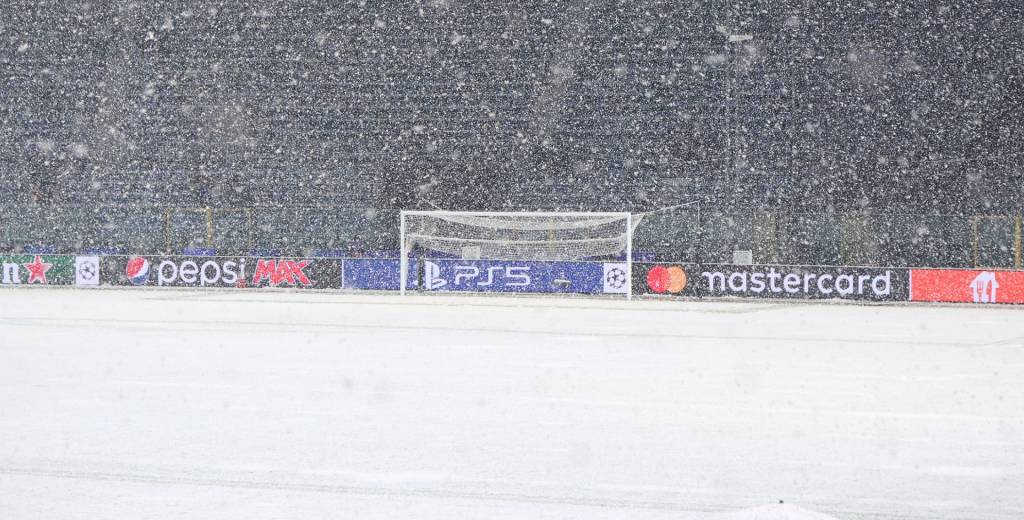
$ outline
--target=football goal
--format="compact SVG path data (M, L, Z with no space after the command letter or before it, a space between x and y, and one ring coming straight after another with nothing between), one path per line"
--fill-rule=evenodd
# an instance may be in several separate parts
M403 211L400 215L400 281L402 295L410 288L426 291L615 294L631 297L633 216L629 213Z

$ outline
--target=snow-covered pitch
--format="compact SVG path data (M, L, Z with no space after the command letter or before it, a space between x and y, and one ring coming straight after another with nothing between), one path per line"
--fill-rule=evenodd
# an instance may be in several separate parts
M1020 519L1024 513L1024 309L1006 307L878 306L422 296L236 291L10 289L0 291L0 513L5 518L103 519L107 518L614 519L685 519L783 501L841 518Z

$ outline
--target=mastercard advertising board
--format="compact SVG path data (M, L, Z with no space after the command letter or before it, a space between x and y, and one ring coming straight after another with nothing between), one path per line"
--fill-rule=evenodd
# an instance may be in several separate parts
M871 301L908 301L909 275L906 269L849 268L843 267L759 265L634 264L633 293L691 297L722 297L808 299L837 299Z
M687 286L688 278L684 267L680 265L654 265L647 270L644 281L645 289L651 292L662 294L681 294Z

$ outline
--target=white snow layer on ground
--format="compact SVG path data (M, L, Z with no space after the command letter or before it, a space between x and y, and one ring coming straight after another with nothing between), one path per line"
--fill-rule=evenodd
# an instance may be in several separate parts
M1005 307L867 306L827 304L723 303L522 298L366 295L251 291L105 290L0 290L0 513L3 518L96 519L198 518L209 519L349 518L370 519L691 519L783 501L841 518L1020 519L1024 513L1024 309Z

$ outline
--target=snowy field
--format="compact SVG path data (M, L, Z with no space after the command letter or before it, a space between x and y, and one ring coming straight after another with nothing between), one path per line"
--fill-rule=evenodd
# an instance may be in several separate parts
M716 518L718 513L783 500L840 518L1017 519L1024 517L1024 308L965 307L476 298L269 292L198 292L167 290L0 290L0 513L3 518L96 519L196 518L209 519L351 518L366 519L669 519Z

